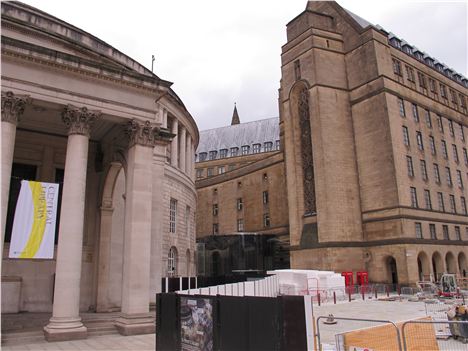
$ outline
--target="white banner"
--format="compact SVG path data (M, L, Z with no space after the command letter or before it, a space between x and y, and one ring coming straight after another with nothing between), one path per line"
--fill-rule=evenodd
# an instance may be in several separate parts
M30 181L22 180L21 187L16 207L11 238L9 254L9 258L44 259L48 259L53 258L56 223L57 202L59 193L59 184Z

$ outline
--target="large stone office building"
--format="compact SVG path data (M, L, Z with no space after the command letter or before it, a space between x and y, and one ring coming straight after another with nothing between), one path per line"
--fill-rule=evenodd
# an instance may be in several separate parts
M164 275L194 275L196 192L194 182L194 151L198 142L198 129L192 117L180 99L170 87L172 83L162 79L129 57L94 36L37 9L18 2L2 2L1 126L2 150L2 244L4 239L2 265L2 311L52 312L52 317L45 329L46 339L53 340L86 337L86 329L80 321L79 311L122 311L116 325L122 335L154 331L154 319L148 311ZM60 183L61 202L54 258L49 260L10 259L8 253L13 215L21 179Z
M276 220L282 231L289 234L291 267L347 271L368 271L370 281L409 284L423 279L438 278L444 272L466 275L468 270L468 217L466 204L468 181L468 158L466 141L468 80L442 63L381 28L373 25L331 1L310 1L304 11L287 24L287 42L282 49L282 75L279 93L279 130L281 149L266 157L258 153L225 159L221 154L230 156L230 150L221 150L214 144L197 151L197 190L200 202L197 218L197 236L240 230L238 223L247 224L236 207L239 191L260 199L265 186L261 175L266 173L279 200L275 216L270 214L270 221ZM261 201L252 201L244 211L255 218L248 230L261 230L266 211ZM214 140L236 125L205 132ZM249 148L261 145L263 138L250 140ZM265 120L245 124L245 129L254 128ZM214 214L211 209L217 203L219 208ZM271 167L272 171L264 172L261 167ZM275 160L274 166L267 163Z

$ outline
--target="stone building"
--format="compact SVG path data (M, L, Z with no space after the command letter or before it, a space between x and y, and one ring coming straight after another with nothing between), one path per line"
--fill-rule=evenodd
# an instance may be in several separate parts
M370 280L376 282L411 283L447 272L465 275L468 268L468 221L466 203L468 180L468 158L466 141L468 80L442 63L378 26L373 25L331 1L310 1L303 12L287 24L287 42L282 48L282 76L279 94L280 124L286 172L291 252L291 267L296 268L314 268L341 271L368 271Z
M115 325L123 335L154 331L154 320L149 313L150 304L155 302L155 293L160 291L161 276L194 274L196 192L194 182L194 153L199 137L196 124L180 99L170 87L172 83L162 79L132 59L96 37L35 8L16 2L2 2L1 124L2 150L2 241L3 246L2 271L2 310L40 312L52 312L52 318L44 329L47 340L56 340L86 337L86 330L79 317L79 311L122 311ZM50 260L8 259L8 250L15 205L21 179L60 183L61 200L54 258Z
M231 125L200 132L200 142L197 149L196 160L196 185L198 197L197 222L197 238L205 238L213 235L218 236L243 233L254 233L262 235L272 235L282 243L282 252L278 266L289 266L289 259L287 249L289 240L288 225L288 208L286 198L285 172L283 154L280 149L279 122L278 117L251 122L241 123L235 106ZM199 271L209 271L210 263L204 270L199 263Z

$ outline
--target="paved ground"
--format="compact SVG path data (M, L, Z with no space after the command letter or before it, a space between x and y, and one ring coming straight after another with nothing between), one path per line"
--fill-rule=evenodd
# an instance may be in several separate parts
M78 350L82 351L95 350L120 350L124 351L128 350L137 351L155 351L155 334L132 336L123 336L116 334L111 335L94 336L84 340L57 342L51 342L43 341L32 344L6 346L2 346L1 350L6 351L18 351L41 350Z

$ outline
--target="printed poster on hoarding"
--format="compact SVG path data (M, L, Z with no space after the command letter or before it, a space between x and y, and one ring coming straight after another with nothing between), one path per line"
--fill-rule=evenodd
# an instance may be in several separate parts
M181 334L181 351L213 351L213 309L210 299L189 297L181 297L180 302Z
M15 211L9 254L9 258L38 259L53 259L56 224L57 203L59 192L59 184L22 180L21 187Z

